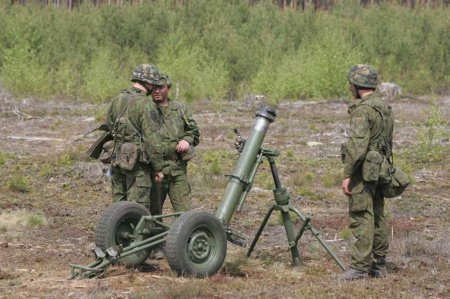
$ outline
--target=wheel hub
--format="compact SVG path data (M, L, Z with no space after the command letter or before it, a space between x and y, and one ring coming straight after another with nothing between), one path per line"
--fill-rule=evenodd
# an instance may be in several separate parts
M203 262L207 260L211 252L211 246L213 246L212 242L209 236L206 232L202 231L197 231L192 235L188 245L188 253L191 260L195 262Z

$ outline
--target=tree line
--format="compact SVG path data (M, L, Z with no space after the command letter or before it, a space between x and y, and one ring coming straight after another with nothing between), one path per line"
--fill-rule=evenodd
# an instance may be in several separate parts
M348 87L345 75L350 65L361 62L372 64L378 68L382 82L393 82L401 86L404 93L417 95L434 93L448 94L450 83L450 27L449 8L428 9L423 7L414 9L392 4L361 6L354 0L335 5L332 10L326 11L308 9L301 13L292 9L283 10L270 1L250 3L246 0L226 0L164 1L145 2L141 5L101 5L97 7L86 1L72 10L35 4L17 5L0 1L0 88L5 88L15 96L32 96L43 99L73 98L91 102L107 101L120 89L128 86L131 72L136 65L145 62L156 64L163 72L171 76L180 99L191 101L209 99L218 101L240 99L250 95L265 95L267 100L274 101L305 98L324 99L348 96Z
M16 5L39 4L45 6L52 6L58 9L65 8L72 9L82 4L87 2L91 3L95 6L106 5L131 5L149 3L154 2L158 0L11 0L11 5ZM278 6L282 10L286 9L303 10L307 9L320 10L331 10L337 4L344 2L341 0L247 0L249 4L253 5L263 2L269 2ZM359 0L359 5L364 7L389 3L390 4L397 4L402 6L409 7L413 9L417 7L430 7L435 8L443 6L448 7L450 0ZM173 6L187 5L190 2L196 0L168 0L171 1Z

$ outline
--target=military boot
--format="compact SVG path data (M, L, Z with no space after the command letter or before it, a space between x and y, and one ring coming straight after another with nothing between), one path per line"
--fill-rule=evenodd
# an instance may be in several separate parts
M386 258L383 256L378 257L378 255L372 263L371 267L368 272L369 276L373 277L378 278L386 277L387 275L386 262Z
M338 276L338 280L343 280L348 281L360 279L364 279L368 277L368 273L364 271L355 269L353 268L351 268L344 273Z

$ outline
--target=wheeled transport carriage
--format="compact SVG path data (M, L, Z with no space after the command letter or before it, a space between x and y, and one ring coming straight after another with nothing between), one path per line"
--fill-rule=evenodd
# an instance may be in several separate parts
M238 141L235 145L240 154L234 170L229 176L229 182L215 215L202 211L193 211L154 216L149 214L148 210L139 204L126 201L113 203L103 214L96 228L95 237L95 261L86 266L72 265L71 278L87 278L100 276L110 264L122 264L132 268L144 263L155 248L164 246L164 254L172 270L176 271L178 275L200 277L210 276L216 273L222 265L226 255L228 241L243 246L245 241L228 227L234 213L240 209L252 187L257 172L264 159L268 160L275 186L273 190L275 202L264 218L247 252L247 257L251 254L272 212L279 211L282 217L294 266L300 265L298 242L305 231L309 230L336 262L344 272L345 268L343 264L321 237L319 232L310 224L310 216L304 215L290 204L290 196L286 189L281 185L275 160L279 155L278 151L261 147L269 126L275 120L276 111L268 106L257 110L254 126L247 140L238 135ZM295 232L289 214L294 212L303 223L299 231ZM171 225L167 224L164 218L174 218Z

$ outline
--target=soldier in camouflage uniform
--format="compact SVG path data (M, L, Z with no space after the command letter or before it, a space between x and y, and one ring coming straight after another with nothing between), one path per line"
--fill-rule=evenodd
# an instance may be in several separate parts
M379 182L380 166L385 159L390 160L392 153L393 118L390 106L385 103L379 93L375 91L377 84L377 72L371 65L354 65L347 74L352 95L358 101L349 107L350 121L350 128L348 142L343 146L344 178L342 185L343 192L349 199L349 205L350 227L356 240L352 249L351 264L350 269L338 278L342 280L351 280L365 278L369 276L376 277L386 276L386 255L388 251L388 225L384 209L384 199L381 193L383 187Z
M106 123L109 127L114 139L114 153L112 157L110 169L111 174L113 201L123 201L128 200L137 202L149 209L150 205L149 199L152 177L156 175L155 181L162 181L163 176L162 169L162 154L157 147L159 140L156 127L149 117L145 118L145 108L148 113L154 105L149 96L152 91L154 82L159 79L159 71L154 65L142 64L134 69L131 80L133 84L131 88L122 91L112 102L107 112ZM132 164L124 163L128 162L133 153L125 149L138 149L138 158Z
M163 167L164 179L162 184L153 184L151 194L151 215L157 215L161 214L165 199L169 195L173 209L178 212L191 210L191 204L190 193L191 189L187 179L187 163L194 155L194 146L198 146L200 134L198 127L191 114L185 105L179 102L172 100L168 97L169 90L171 86L171 82L168 76L161 74L161 78L155 85L152 95L153 101L156 105L156 109L151 112L151 117L160 124L160 136L163 148L164 162L164 169Z

